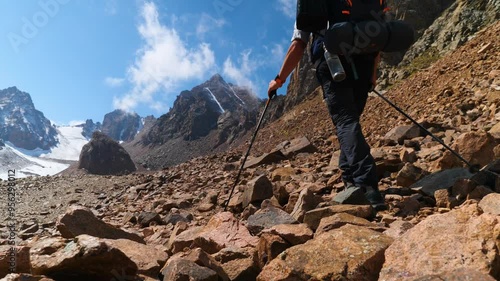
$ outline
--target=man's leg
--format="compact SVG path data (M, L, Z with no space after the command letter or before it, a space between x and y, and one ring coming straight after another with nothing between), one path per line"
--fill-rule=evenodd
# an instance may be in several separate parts
M343 179L349 180L352 175L352 180L355 185L364 189L365 191L369 189L378 191L377 187L378 181L376 171L376 166L373 158L370 153L370 148L365 139L359 122L360 112L359 105L355 102L354 85L353 80L347 79L342 82L338 83L333 82L326 63L323 63L318 66L317 73L318 79L323 87L324 99L326 103L332 120L337 129L337 136L340 144L341 152L341 156L339 160L339 166L344 170ZM379 195L376 201L380 201L381 197Z

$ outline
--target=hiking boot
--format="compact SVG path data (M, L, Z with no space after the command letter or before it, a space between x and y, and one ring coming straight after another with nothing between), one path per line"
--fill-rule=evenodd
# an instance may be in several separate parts
M372 187L366 187L366 191L364 194L366 198L369 202L373 209L377 211L383 211L388 209L382 196L379 190Z

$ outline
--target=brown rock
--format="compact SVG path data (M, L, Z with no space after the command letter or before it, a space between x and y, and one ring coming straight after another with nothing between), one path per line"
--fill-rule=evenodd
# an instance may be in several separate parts
M373 208L369 205L333 205L335 206L326 207L312 210L306 213L304 217L304 223L308 225L311 229L316 230L318 227L322 218L326 217L331 216L338 213L345 213L353 215L358 217L365 218L371 218L373 215Z
M110 239L102 239L102 241L113 247L118 249L124 253L132 261L137 265L138 271L137 269L138 274L141 274L152 277L156 277L160 271L161 266L166 262L168 258L168 254L150 245L146 245L132 241L123 239L112 240Z
M270 152L272 153L265 154L259 157L253 158L249 158L246 162L244 166L245 169L257 167L257 166L262 165L276 163L286 159L286 158L281 151L277 150L275 151Z
M108 281L119 276L124 276L132 277L136 276L138 268L136 264L123 252L118 248L111 245L102 239L85 235L81 235L70 241L63 247L54 252L48 251L47 245L42 240L40 245L35 244L33 247L34 251L31 255L32 270L32 274L39 275L45 275L60 280L85 280ZM57 245L62 241L53 240ZM60 246L55 245L54 249Z
M268 233L278 235L293 246L295 245L302 244L313 238L313 233L311 229L305 224L280 224L263 231L263 233Z
M452 270L438 274L434 274L421 277L416 279L412 279L412 281L473 281L477 280L484 281L495 281L495 279L489 275L477 271L471 268L457 268L459 269Z
M394 141L402 145L405 139L412 139L420 136L421 135L421 131L419 127L415 125L411 125L413 126L402 126L396 127L392 129L386 134L384 138L390 140Z
M259 242L257 246L258 260L258 264L261 269L269 262L278 256L278 255L291 246L291 245L278 235L267 233L265 233L260 236Z
M292 176L296 174L295 169L291 167L282 167L275 169L271 174L271 180L272 182L281 181L288 181L292 179Z
M297 154L302 153L313 153L317 151L317 148L313 145L310 142L306 137L302 137L294 139L293 140L289 142L287 141L277 146L277 150L278 149L288 158L292 157Z
M215 259L223 264L227 263L234 260L250 258L251 259L256 259L257 255L256 249L254 247L240 248L231 247L229 248L225 248L215 254L212 255Z
M251 236L247 228L237 220L236 220L231 212L223 212L212 217L206 226L192 228L185 231L175 237L170 245L170 249L173 254L182 251L186 247L198 247L210 254L215 253L226 247L238 247L242 248L251 246L253 247L257 245L258 241L257 237Z
M350 225L346 225L338 229L324 233L316 238L303 244L292 247L288 249L264 267L257 280L262 281L273 280L273 281L296 280L355 280L359 281L370 280L377 280L380 269L384 261L384 251L391 244L392 239L382 234L363 227Z
M493 190L492 190L486 186L480 185L478 185L468 194L467 199L469 200L473 199L477 200L481 200L484 197L491 193L493 193Z
M398 239L405 233L414 226L413 224L407 221L400 220L396 220L389 225L389 229L383 232L385 234L395 239Z
M169 268L171 263L178 260L185 260L193 262L199 266L208 268L216 272L219 277L220 281L228 281L230 280L228 276L225 272L222 266L216 259L205 252L199 248L195 248L197 249L192 249L186 252L182 252L178 253L170 258L165 264L161 270L162 274Z
M184 280L195 281L218 281L218 276L216 272L208 268L200 266L192 261L181 259L175 259L162 269L162 281L180 281Z
M30 273L31 268L30 257L30 248L25 246L0 245L0 278L8 274L13 272L22 273Z
M318 199L311 190L307 188L303 188L299 195L299 196L292 212L290 213L293 218L302 223L305 213L313 209L317 206L318 202Z
M500 242L498 238L500 234L500 217L489 214L481 214L476 204L469 204L459 209L453 210L445 214L433 215L418 224L397 240L388 248L385 255L386 260L380 275L380 280L393 281L410 280L437 272L450 271L463 267L471 268L487 274L491 274L495 278L500 278L500 264L498 259Z
M141 243L145 243L143 238L136 234L125 231L114 227L104 222L96 217L95 216L90 209L80 206L70 206L64 215L59 218L57 222L57 228L58 230L64 238L73 238L79 235L84 234L100 238L117 239L127 239Z
M485 213L489 213L495 215L500 216L500 194L496 193L492 193L487 195L479 202L479 206Z
M255 280L259 273L259 269L256 265L254 259L247 257L248 258L237 259L227 262L222 265L226 273L231 281L242 281Z
M457 181L456 181L452 188L452 196L458 199L459 200L465 200L469 194L473 190L474 190L477 185L475 182L469 179L462 179Z
M408 187L413 184L419 180L428 173L420 168L417 167L410 163L406 163L403 168L399 171L396 177L396 182L398 186L407 187Z
M458 200L454 197L450 197L447 189L440 189L442 190L438 190L434 193L434 197L436 201L436 206L442 208L449 208L449 209L453 208L458 205Z
M321 219L320 223L314 235L316 237L325 232L331 231L331 230L339 228L347 224L362 226L374 230L381 232L386 229L380 227L373 223L365 219L345 213L338 213L328 217Z
M415 150L412 148L406 148L405 150L404 148L400 154L400 156L401 162L406 163L413 163L417 161L417 156Z
M494 160L494 149L496 145L496 141L492 135L486 132L468 132L458 137L453 148L459 153L468 161L472 164L479 164L480 166L484 166L488 164Z
M273 195L273 185L265 175L262 175L252 180L248 183L246 188L243 193L242 197L243 209L251 203L262 201L271 198Z

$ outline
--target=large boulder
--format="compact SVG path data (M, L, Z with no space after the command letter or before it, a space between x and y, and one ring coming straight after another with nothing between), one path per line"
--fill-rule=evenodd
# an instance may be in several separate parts
M90 209L80 206L75 205L68 208L66 213L59 218L56 225L58 230L64 238L73 238L79 235L84 234L90 235L95 237L113 239L126 239L145 244L143 239L139 235L117 228L106 223L95 216Z
M85 145L84 145L80 154L78 168L87 170L90 174L105 175L121 175L130 173L136 171L135 165L127 151L118 143L106 135L98 131L93 133L91 141Z
M93 237L86 235L81 235L66 243L62 238L56 239L52 239L49 245L46 240L41 240L33 245L31 254L32 274L48 276L56 280L64 280L85 281L89 280L100 281L107 281L121 277L135 277L138 270L137 266L122 250L99 238Z
M458 268L470 268L500 279L500 239L500 216L486 213L482 213L481 209L475 204L469 204L445 214L434 215L419 223L394 242L387 250L385 255L386 259L384 266L381 271L380 280L390 281L413 280L419 277L447 271L452 271Z
M377 280L379 272L384 262L384 251L392 243L392 238L378 232L363 227L350 225L346 225L341 228L324 233L316 238L303 244L292 247L286 250L264 267L256 280L263 281L272 280L276 281L293 280L352 280L360 281Z

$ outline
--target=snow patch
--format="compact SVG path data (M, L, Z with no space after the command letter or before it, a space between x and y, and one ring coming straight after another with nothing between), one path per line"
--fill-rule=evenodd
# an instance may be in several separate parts
M8 170L16 170L16 177L21 178L31 176L37 176L54 175L68 168L69 164L64 164L49 160L47 160L23 154L23 153L6 142L6 146L0 151L0 158L2 161L2 165L5 169L0 172L0 178L4 180L8 179Z
M224 81L224 82L226 86L226 88L230 89L236 98L244 105L245 105L245 102L238 96L234 90L228 83Z
M221 105L212 92L208 87L205 88L203 88L209 92L212 98L218 105L220 109L221 113L224 113L225 111L222 107Z
M57 128L59 142L57 146L45 152L40 154L39 157L50 159L68 160L73 161L78 161L80 154L81 150L86 143L89 141L82 135L83 129L82 127L68 126L67 126Z

